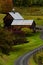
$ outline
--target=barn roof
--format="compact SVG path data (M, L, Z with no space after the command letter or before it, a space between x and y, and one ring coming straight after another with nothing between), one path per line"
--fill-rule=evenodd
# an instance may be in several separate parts
M10 15L15 19L25 19L17 12L13 13L15 12L9 12Z
M33 21L34 20L12 20L14 21L10 24L13 25L32 25Z

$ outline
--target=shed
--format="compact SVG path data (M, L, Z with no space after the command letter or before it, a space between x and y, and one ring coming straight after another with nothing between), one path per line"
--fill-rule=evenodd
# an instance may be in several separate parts
M19 31L21 28L29 28L33 30L35 33L36 29L35 31L36 27L36 24L34 20L13 20L13 22L11 24L12 28L13 26L15 30L15 27L17 30L17 27Z
M24 18L17 12L9 12L9 14L8 12L6 16L5 16L3 20L4 20L4 27L8 27L6 28L10 27L14 27L12 28L16 30L17 29L21 30L20 29L23 27L27 27L31 29L33 29L33 31L35 31L36 25L35 21L33 20L24 20Z
M8 27L12 25L10 24L14 21L12 20L23 20L24 18L17 12L8 12L4 18L3 21L4 19L4 27L6 27L7 26Z

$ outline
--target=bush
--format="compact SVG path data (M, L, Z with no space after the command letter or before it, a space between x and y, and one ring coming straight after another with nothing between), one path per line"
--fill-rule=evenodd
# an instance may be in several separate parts
M19 34L12 33L12 32L2 28L0 28L0 50L3 50L1 52L5 54L9 54L9 51L11 51L13 46L19 44L26 43L27 41L25 37L24 35L23 37L23 33L21 36L21 33Z
M0 28L0 49L3 51L1 52L7 54L11 49L14 44L13 41L15 39L13 34L11 34L13 33L9 31L4 29Z
M14 38L16 38L14 41L15 46L16 45L26 43L28 42L26 38L25 39L25 35L24 37L22 36L18 36Z

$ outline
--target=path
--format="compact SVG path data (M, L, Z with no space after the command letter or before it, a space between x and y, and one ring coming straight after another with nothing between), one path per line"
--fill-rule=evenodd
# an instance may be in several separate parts
M14 65L28 65L27 62L28 64L28 59L29 59L31 55L40 50L43 49L43 46L39 46L41 47L37 48L30 52L20 57L16 60Z
M34 49L33 51L29 51L31 52L24 54L26 55L21 56L16 60L14 65L28 65L28 61L31 55L32 55L38 51L42 49L43 49L43 46L39 46L41 47ZM39 27L42 28L40 38L43 39L43 27Z

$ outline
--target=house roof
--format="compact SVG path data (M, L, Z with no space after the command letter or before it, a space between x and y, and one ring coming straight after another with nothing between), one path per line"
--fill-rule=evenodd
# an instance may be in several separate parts
M17 12L13 13L15 12L9 12L10 15L15 19L25 19Z
M12 20L14 21L10 24L13 25L32 25L33 21L34 20Z

